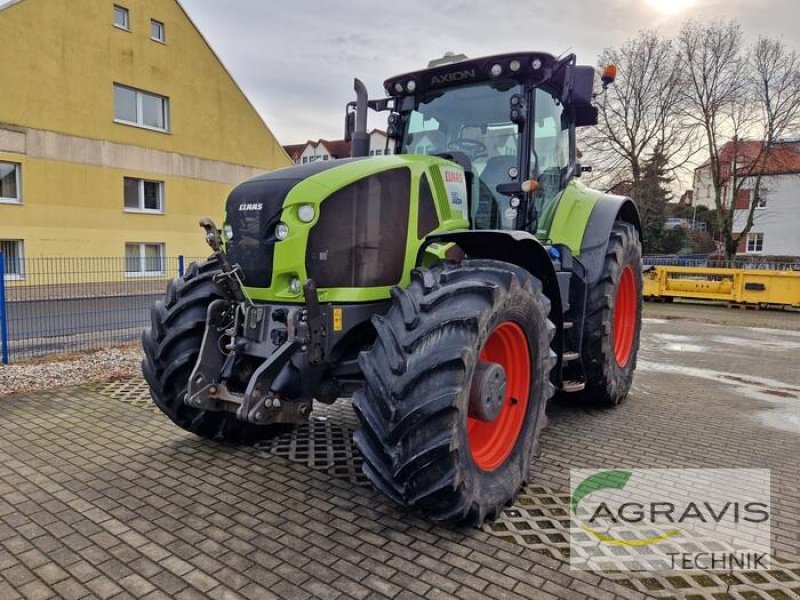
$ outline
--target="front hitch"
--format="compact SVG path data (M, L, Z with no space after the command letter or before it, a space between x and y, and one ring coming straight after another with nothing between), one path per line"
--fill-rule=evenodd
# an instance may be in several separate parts
M316 369L300 383L304 391L299 400L288 400L272 390L275 379L298 353L304 353L308 365L320 365L324 360L327 333L313 280L308 280L303 288L307 306L269 309L246 302L236 304L220 298L210 304L207 313L206 326L199 356L190 377L184 402L193 409L235 412L239 420L256 424L287 423L303 423L311 410L311 400L306 393L311 384L317 382ZM263 360L250 377L243 393L232 391L228 383L236 374L236 360L242 357L261 356ZM285 325L285 329L257 325L266 319ZM223 349L223 341L229 342Z

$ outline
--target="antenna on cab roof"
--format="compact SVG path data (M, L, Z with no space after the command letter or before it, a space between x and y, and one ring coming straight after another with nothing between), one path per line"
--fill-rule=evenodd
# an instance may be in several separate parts
M447 51L441 58L431 60L428 64L428 68L431 68L449 64L452 64L464 61L469 58L463 53L457 54L451 51Z

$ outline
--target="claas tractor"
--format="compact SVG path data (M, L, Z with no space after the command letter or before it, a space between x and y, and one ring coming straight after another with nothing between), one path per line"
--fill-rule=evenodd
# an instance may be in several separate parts
M526 483L549 401L556 393L607 407L619 404L629 393L636 363L641 319L641 225L632 200L591 190L579 181L582 169L577 160L576 129L597 124L596 96L602 93L594 67L577 65L574 55L558 58L545 53L525 52L479 58L449 57L385 81L386 97L371 100L358 79L344 118L353 156L279 169L241 184L228 195L221 229L208 219L201 221L214 254L169 283L165 297L151 308L152 327L144 333L144 372L156 405L180 427L206 438L248 444L308 420L314 404L350 398L360 423L353 440L363 456L363 471L375 487L395 502L436 520L478 523L495 518ZM366 120L368 111L387 111L386 150L370 157ZM603 87L614 78L606 72Z

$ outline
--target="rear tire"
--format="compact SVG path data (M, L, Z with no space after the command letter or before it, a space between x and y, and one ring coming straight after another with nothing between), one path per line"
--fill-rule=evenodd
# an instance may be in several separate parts
M212 279L221 270L215 258L202 263L191 263L183 276L169 281L164 301L156 301L151 309L151 328L144 331L142 338L144 353L142 369L150 388L151 395L156 406L181 428L205 438L234 443L249 443L270 437L287 429L285 425L259 426L239 421L233 413L199 410L188 406L183 402L191 372L198 357L205 329L207 308L212 301L224 297L221 289Z
M642 252L638 232L634 225L617 220L613 226L606 255L603 272L598 282L589 289L588 295L582 356L586 377L585 399L599 405L611 407L617 405L625 399L632 385L640 339L642 303Z
M353 437L364 458L364 471L375 487L403 506L420 510L434 520L480 522L495 518L505 505L510 504L527 478L538 435L545 422L545 406L553 391L549 376L556 359L550 348L555 326L548 320L550 301L543 295L541 283L525 270L507 263L485 260L464 260L461 264L414 270L409 288L392 290L393 303L386 315L373 318L378 335L373 348L359 357L366 384L352 399L361 425ZM507 385L499 415L491 421L476 418L470 407L471 382L478 362L503 364Z

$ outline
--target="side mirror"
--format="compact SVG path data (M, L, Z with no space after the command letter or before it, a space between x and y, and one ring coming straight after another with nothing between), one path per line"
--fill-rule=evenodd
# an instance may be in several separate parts
M350 110L350 105L348 105L347 110L345 117L344 134L344 139L346 142L350 142L355 128L355 112Z
M595 69L590 66L575 66L572 70L572 77L571 88L568 100L569 103L575 105L590 105L594 98Z

